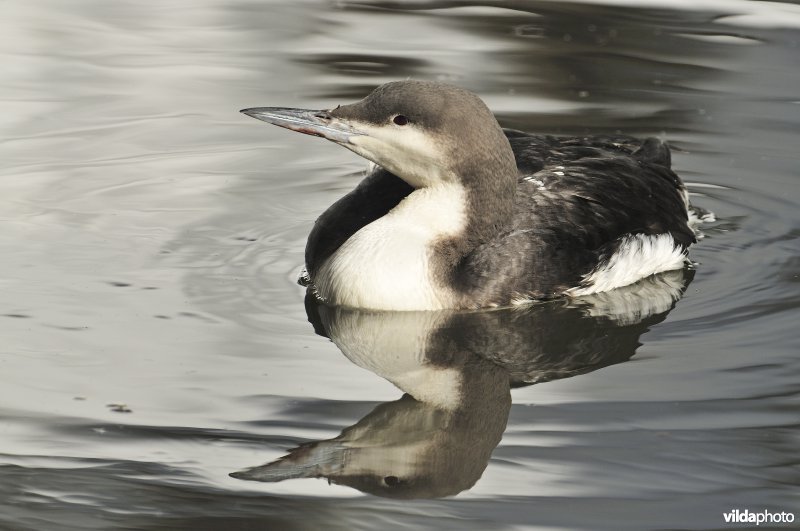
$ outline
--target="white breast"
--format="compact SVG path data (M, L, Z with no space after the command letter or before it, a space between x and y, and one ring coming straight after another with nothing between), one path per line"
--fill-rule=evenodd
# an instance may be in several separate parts
M356 232L323 264L313 281L318 293L323 300L336 305L383 310L432 310L452 307L454 295L448 287L438 283L434 277L431 262L433 245L442 238L455 236L463 231L466 223L464 189L452 183L417 189L387 214Z

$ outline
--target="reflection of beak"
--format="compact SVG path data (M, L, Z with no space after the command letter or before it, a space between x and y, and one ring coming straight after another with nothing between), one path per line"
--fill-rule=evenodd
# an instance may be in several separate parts
M354 128L345 121L332 117L328 111L319 111L288 108L265 107L240 110L244 114L272 124L305 134L321 137L340 144L349 144L352 137L365 135L367 134Z
M232 477L245 480L267 482L277 482L287 479L317 477L330 477L340 474L347 458L347 448L332 440L309 443L292 450L288 455L267 464L250 468L229 474Z

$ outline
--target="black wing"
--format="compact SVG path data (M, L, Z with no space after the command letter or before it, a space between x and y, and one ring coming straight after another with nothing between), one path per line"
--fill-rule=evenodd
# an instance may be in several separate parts
M583 277L614 253L625 235L645 234L649 235L670 234L678 246L684 249L696 240L688 225L682 182L669 166L670 158L668 147L656 139L638 140L628 137L560 138L511 132L509 138L521 172L515 207L514 226L501 237L482 246L464 260L456 274L456 284L467 297L479 305L509 303L496 297L513 293L538 298L547 298L579 285Z

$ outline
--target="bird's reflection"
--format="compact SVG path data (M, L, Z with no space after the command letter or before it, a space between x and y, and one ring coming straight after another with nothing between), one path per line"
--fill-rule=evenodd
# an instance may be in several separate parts
M614 291L570 300L563 299L516 308L470 312L382 312L326 307L309 294L306 299L307 314L317 333L330 338L350 361L388 380L406 393L400 400L382 404L333 439L305 443L277 461L231 474L240 479L273 482L294 478L320 477L376 495L400 498L432 498L453 495L471 487L481 476L506 427L511 404L510 388L576 375L628 360L636 352L642 332L665 318L692 279L692 270L669 272Z

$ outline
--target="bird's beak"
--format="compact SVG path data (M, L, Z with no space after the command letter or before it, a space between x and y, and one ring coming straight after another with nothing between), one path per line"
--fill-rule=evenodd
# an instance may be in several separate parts
M289 454L267 464L253 467L228 474L232 477L243 480L267 482L278 482L288 479L318 477L330 477L342 474L350 450L334 438L333 440L310 442L292 450Z
M349 125L346 121L332 117L328 111L319 111L289 108L267 107L242 109L240 112L257 119L294 131L314 136L318 136L340 144L351 144L351 139L357 136L365 136L366 134Z

